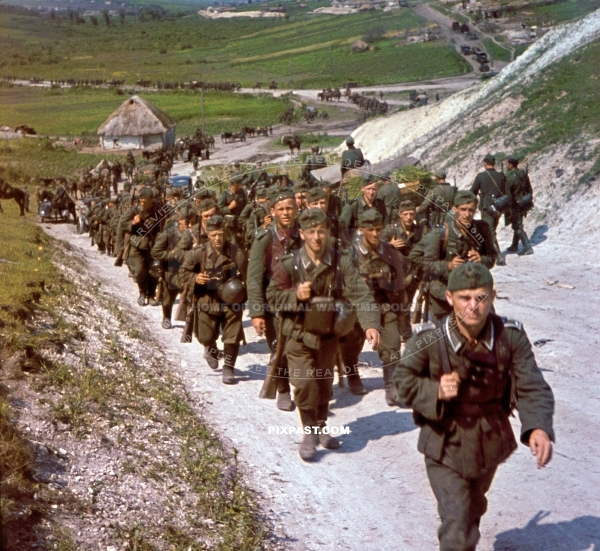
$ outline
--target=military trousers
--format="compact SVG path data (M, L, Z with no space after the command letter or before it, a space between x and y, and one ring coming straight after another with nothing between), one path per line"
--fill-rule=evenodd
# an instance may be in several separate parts
M319 349L308 348L303 342L291 338L287 340L285 350L288 361L290 383L295 387L294 400L299 409L313 412L316 420L319 405L327 404L331 400L334 375L335 361L338 345L338 338L332 337L322 337Z
M411 309L415 295L419 286L419 282L415 275L409 286L405 290L405 300L399 318L399 328L401 337L403 342L407 342L412 335L411 316Z
M152 265L153 261L150 250L146 249L139 249L132 246L129 251L129 255L127 260L127 264L131 272L134 279L138 285L140 294L149 297L154 297L158 281L149 274L149 270Z
M441 525L438 531L438 537L440 544L440 551L475 551L480 535L479 527L480 521L487 509L487 501L486 494L490 487L497 468L484 472L480 477L472 479L465 479L460 474L446 466L426 456L425 465L430 484L438 504L438 511L441 521Z
M379 305L382 309L380 314L381 332L381 342L378 350L378 354L383 366L395 366L400 359L400 348L401 340L399 328L401 310L391 310L390 304ZM351 332L340 340L340 347L344 364L344 370L345 374L349 374L358 373L357 364L358 366L359 357L365 342L365 334L358 322Z
M222 311L216 315L197 309L195 316L196 318L194 324L196 337L199 342L206 346L214 345L221 334L223 344L238 344L242 339L243 332L242 325L242 309L240 308L235 311L225 306Z

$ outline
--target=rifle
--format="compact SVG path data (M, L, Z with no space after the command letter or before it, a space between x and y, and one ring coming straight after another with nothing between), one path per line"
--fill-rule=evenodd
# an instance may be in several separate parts
M196 308L196 299L193 299L191 305L187 310L186 318L186 322L182 334L180 341L182 343L191 343L192 341L193 332L195 316Z
M424 298L424 289L423 291L424 282L420 281L418 289L418 293L417 297L414 311L411 319L411 323L416 324L421 323L422 315L422 310Z
M259 398L272 399L276 398L277 391L278 365L280 362L282 357L286 339L283 334L283 319L280 319L277 341L277 348L275 353L269 364L269 368L259 394Z

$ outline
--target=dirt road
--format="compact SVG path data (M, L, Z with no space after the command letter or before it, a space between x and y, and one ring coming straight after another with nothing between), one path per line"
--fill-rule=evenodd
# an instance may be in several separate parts
M136 311L140 328L155 339L158 347L165 351L192 394L204 398L204 415L217 431L238 450L255 488L262 494L264 506L278 520L276 530L290 551L382 550L430 551L436 548L437 514L420 455L416 450L417 431L410 411L385 406L381 368L366 367L361 371L369 394L358 398L335 384L329 426L350 427L339 451L320 450L316 464L304 464L296 454L301 436L269 433L279 427L298 426L297 413L278 412L273 402L257 399L268 356L265 343L256 337L248 319L244 322L248 345L243 348L236 368L240 383L234 386L223 386L218 372L212 372L203 361L199 344L179 344L181 325L168 332L160 328L161 309L136 306L137 291L125 268L113 268L112 261L89 247L88 237L75 235L73 225L43 225L49 234L67 241L85 253L89 269L109 292L119 299L125 309ZM523 320L531 341L540 341L535 348L537 359L556 395L556 429L558 441L552 463L545 470L536 470L529 450L522 446L499 471L489 495L489 511L482 523L482 539L478 551L583 551L600 547L600 460L596 451L600 435L600 405L597 391L600 375L596 321L600 305L597 279L589 281L590 269L598 269L597 257L587 269L572 268L569 244L539 231L533 257L508 256L508 267L494 269L498 290L497 313ZM377 356L366 349L360 359L377 366ZM567 289L545 283L545 278L576 287Z

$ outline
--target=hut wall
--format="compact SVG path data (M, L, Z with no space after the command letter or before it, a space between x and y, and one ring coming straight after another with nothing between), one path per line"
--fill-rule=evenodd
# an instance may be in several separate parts
M104 149L139 149L143 147L142 138L141 136L108 136L104 135L106 136L101 136L101 144Z

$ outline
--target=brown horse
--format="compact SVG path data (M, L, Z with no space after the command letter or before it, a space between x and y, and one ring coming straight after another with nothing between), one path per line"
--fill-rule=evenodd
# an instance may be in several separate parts
M290 153L293 157L294 153L294 149L297 149L297 153L299 154L301 149L301 142L300 138L296 135L287 135L282 137L282 141L281 142L283 146L288 146L290 150Z
M28 210L27 205L27 193L21 189L15 187L10 185L7 181L0 177L0 199L14 199L19 206L20 210L20 216L24 216L25 210L29 211Z

